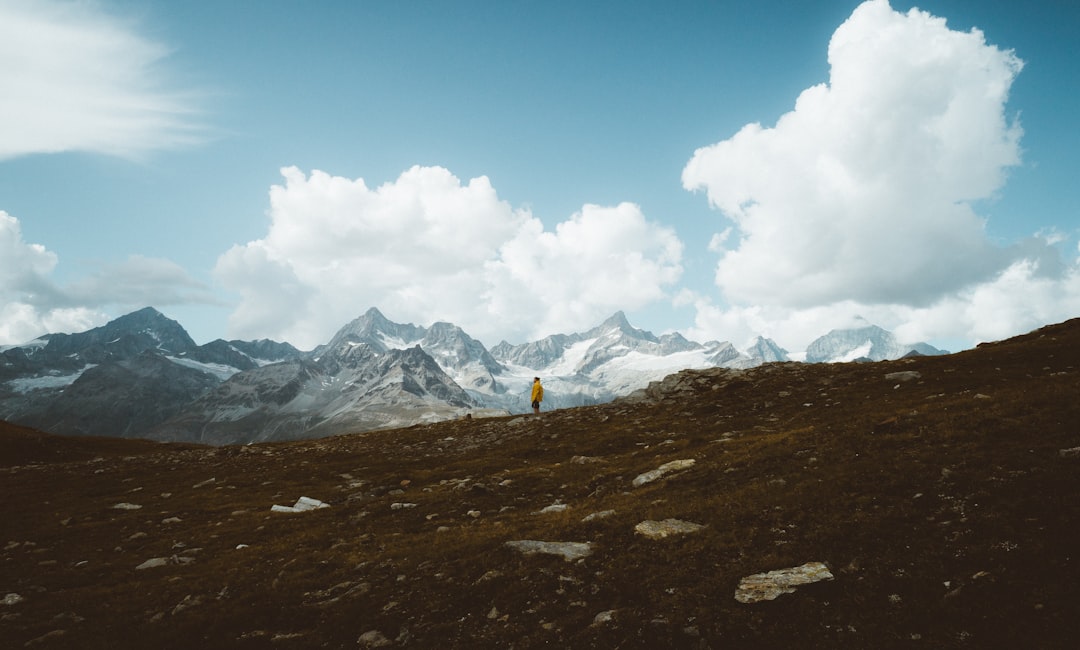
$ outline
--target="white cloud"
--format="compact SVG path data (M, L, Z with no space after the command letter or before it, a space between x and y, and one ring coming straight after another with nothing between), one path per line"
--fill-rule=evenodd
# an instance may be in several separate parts
M882 0L863 3L836 31L829 46L830 83L809 88L800 95L794 108L769 129L752 123L727 140L698 150L682 172L686 189L707 191L709 201L733 221L739 233L738 246L723 253L717 268L717 284L730 301L804 307L841 301L929 303L945 294L993 275L1009 262L988 240L983 223L967 202L992 196L1001 186L1007 168L1019 163L1019 125L1008 122L1003 111L1009 87L1022 65L1013 53L986 44L981 32L962 33L949 30L943 20L917 10L900 15Z
M1076 271L1064 262L1052 236L1034 238L1009 247L996 246L987 235L984 221L971 206L977 201L996 198L1011 167L1019 165L1021 127L1005 113L1009 89L1024 64L1013 52L987 44L981 31L951 31L944 20L914 8L905 14L893 11L886 0L871 0L860 5L835 32L829 45L830 80L801 92L793 109L770 128L751 123L727 140L697 150L682 172L684 188L707 193L709 202L733 224L734 233L714 237L711 250L720 254L715 277L723 306L701 297L694 331L697 335L776 333L779 344L801 350L811 339L860 315L903 336L971 341L1011 335L1076 313Z
M0 344L19 344L49 332L77 332L106 322L108 308L135 309L149 305L210 304L216 302L206 286L190 277L181 267L168 260L134 256L123 262L98 265L88 275L67 287L59 286L50 278L59 263L58 256L41 245L24 241L19 220L0 209Z
M104 12L98 3L48 0L7 0L0 4L0 84L5 96L0 105L0 160L27 154L72 151L87 151L134 158L149 151L192 144L201 140L201 129L197 124L194 98L163 86L162 60L169 54L165 47L138 34L133 24Z
M428 324L436 320L449 320L489 344L503 338L522 340L578 327L591 327L617 309L631 309L661 298L680 273L681 244L671 230L648 222L637 206L626 203L611 207L588 205L549 233L533 215L501 201L486 176L464 183L441 167L412 167L395 180L370 190L362 179L351 180L316 171L307 176L294 167L281 170L286 182L270 189L270 228L265 238L232 248L220 257L215 274L226 287L241 294L241 302L229 321L232 336L279 338L307 348L326 342L338 328L373 305L395 321Z

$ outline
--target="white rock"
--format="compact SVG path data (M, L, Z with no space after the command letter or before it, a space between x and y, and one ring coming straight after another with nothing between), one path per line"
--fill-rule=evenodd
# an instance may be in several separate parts
M677 534L686 534L696 532L704 528L701 524L675 519L665 519L667 520L657 521L648 520L640 523L635 526L635 532L643 535L651 539L660 539Z
M617 512L614 510L606 510L597 512L588 515L582 519L582 522L588 522L598 520L612 516Z
M543 514L558 513L566 511L570 507L565 504L560 504L556 503L548 506L540 510L537 514Z
M16 593L7 593L0 603L0 604L7 605L14 605L19 603L26 599Z
M586 557L591 554L591 544L578 542L553 542L530 540L506 541L507 546L527 555L540 554L560 555L568 562Z
M137 510L142 508L142 506L137 504L122 502L123 503L118 503L112 506L112 509L125 510Z
M788 593L794 593L796 586L827 580L835 578L824 563L818 562L811 562L800 566L751 575L742 579L735 594L735 599L743 603L752 603L768 600L773 600L780 595Z
M886 374L885 379L889 381L896 381L905 382L920 379L922 375L916 371L900 371Z
M693 459L683 459L668 462L653 470L639 475L632 481L632 486L637 487L652 482L671 472L684 470L693 466L697 462Z
M311 498L302 495L293 506L288 506L272 505L271 512L295 513L331 507L327 503Z
M357 641L358 647L362 649L388 647L393 643L378 630L371 630L361 635Z

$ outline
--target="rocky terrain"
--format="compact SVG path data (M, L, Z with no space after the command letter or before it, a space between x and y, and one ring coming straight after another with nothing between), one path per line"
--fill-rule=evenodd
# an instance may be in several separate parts
M1080 632L1077 549L1080 507L1080 320L961 353L869 363L814 364L772 363L749 369L687 370L613 403L492 419L469 419L296 442L214 447L92 437L67 438L0 424L0 640L9 648L751 648L1072 648Z

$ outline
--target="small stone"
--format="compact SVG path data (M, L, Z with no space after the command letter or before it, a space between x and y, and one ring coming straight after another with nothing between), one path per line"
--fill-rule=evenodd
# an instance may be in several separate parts
M17 604L25 600L23 597L16 593L7 593L2 601L0 599L0 604L11 606Z
M136 570L140 570L165 566L169 563L166 558L159 557L157 558L152 558L145 561L136 567Z
M652 482L671 472L684 470L693 466L697 462L693 459L682 459L668 462L653 470L639 475L632 481L632 486L637 487Z
M364 633L358 638L357 643L358 647L362 649L388 647L393 643L378 630L371 630Z
M592 625L595 626L603 625L612 622L616 610L607 610L597 614L594 618Z
M582 522L589 522L609 517L615 515L616 511L614 510L606 510L597 512L588 515L582 519Z
M676 534L684 534L696 532L704 528L701 524L674 519L667 519L662 521L644 521L635 526L635 532L643 535L651 539L661 539Z
M578 542L551 542L531 540L506 541L507 546L527 555L536 554L544 554L561 555L566 562L584 558L591 554L591 544Z
M556 503L548 506L540 510L537 514L543 514L558 513L566 511L570 507L565 504L560 504Z
M167 524L180 523L183 521L179 517L170 517L162 520L161 524Z
M884 378L888 381L895 381L904 382L916 380L921 378L921 374L916 371L900 371L886 374Z
M826 565L820 562L811 562L800 566L751 575L742 579L735 594L735 599L742 603L752 603L768 600L773 600L780 595L794 592L796 586L803 585L834 578Z
M142 506L137 504L130 503L124 502L114 504L111 509L126 510L137 510L142 508Z

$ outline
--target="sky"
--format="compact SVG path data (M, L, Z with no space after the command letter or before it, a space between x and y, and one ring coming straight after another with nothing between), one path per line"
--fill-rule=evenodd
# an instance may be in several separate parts
M828 331L868 321L892 331L904 342L924 341L954 351L1080 316L1080 133L1074 111L1080 100L1080 4L1067 0L1002 1L969 0L792 2L768 0L438 2L242 0L0 0L0 345L24 343L47 332L79 332L148 305L179 321L197 341L271 338L311 350L372 306L400 323L453 322L489 347L589 329L621 310L637 328L747 346L760 334L795 352Z

